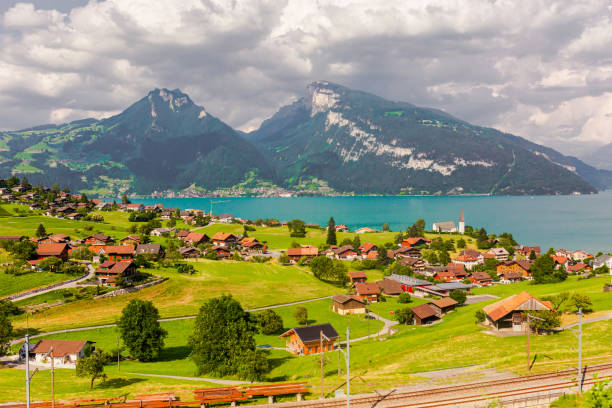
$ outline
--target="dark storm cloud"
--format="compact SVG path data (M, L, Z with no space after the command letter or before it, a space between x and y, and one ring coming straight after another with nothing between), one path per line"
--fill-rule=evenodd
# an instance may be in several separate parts
M213 114L241 129L252 129L281 106L300 96L308 82L318 79L326 79L392 99L438 108L477 124L496 127L571 152L611 141L612 109L612 30L610 5L607 1L561 2L417 1L242 1L186 0L179 2L120 0L89 2L65 0L53 11L48 2L16 3L4 8L0 33L0 128L9 129L92 116L99 117L120 111L155 87L180 88Z

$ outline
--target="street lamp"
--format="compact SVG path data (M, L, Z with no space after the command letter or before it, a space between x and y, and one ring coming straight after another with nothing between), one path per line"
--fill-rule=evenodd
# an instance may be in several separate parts
M578 310L579 321L578 319L578 331L570 327L567 328L577 337L578 341L578 349L579 353L578 364L578 383L579 393L582 393L583 380L582 365L582 310L580 307Z

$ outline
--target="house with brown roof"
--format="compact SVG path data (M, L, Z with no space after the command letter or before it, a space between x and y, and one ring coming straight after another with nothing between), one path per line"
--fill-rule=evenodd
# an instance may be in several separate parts
M367 281L367 274L363 271L352 271L347 274L349 278L352 285L353 285L357 283L362 283Z
M293 328L279 336L286 339L286 349L293 354L300 355L307 355L322 352L333 351L335 342L339 339L339 335L330 323L300 327ZM321 345L321 338L322 340L322 348Z
M230 252L230 248L226 246L212 246L212 247L208 249L207 254L213 252L215 253L217 258L220 259L224 259L229 258L231 254Z
M378 246L372 243L364 243L360 245L359 250L362 256L368 257L366 256L371 252L377 252L378 250Z
M428 245L431 241L431 240L421 237L409 237L411 238L407 238L402 241L401 246L404 247L412 248L412 247Z
M498 276L504 276L510 272L514 272L520 274L524 278L531 278L531 273L529 269L531 264L530 260L509 260L501 263L497 265L496 269Z
M592 268L588 265L584 263L580 262L573 265L570 265L567 269L568 272L575 273L585 271L590 271Z
M316 257L319 253L318 248L311 245L302 245L298 248L288 248L287 254L289 258L291 263L295 263L301 261L299 260L304 259L308 262Z
M356 294L363 302L368 301L373 303L378 301L378 297L380 294L380 290L379 286L375 283L371 282L364 282L360 283L357 283L354 285Z
M211 239L204 233L200 233L190 232L184 237L183 242L188 243L194 245L196 245L207 242Z
M399 258L409 257L418 258L422 255L420 249L412 247L403 246L393 251L392 252L392 258L401 259Z
M140 237L136 235L129 235L119 240L120 245L132 245L137 246L140 242Z
M67 368L74 369L78 360L84 357L86 348L90 346L94 343L90 341L68 340L55 340L43 339L30 352L30 357L35 364L43 366L51 366L51 358L55 368Z
M54 234L49 236L48 238L50 243L69 243L71 237L65 234L57 233L59 234Z
M501 262L507 260L509 256L509 253L505 248L501 247L496 247L488 250L485 254L485 256L488 254L495 258L497 260Z
M540 246L519 246L515 251L527 258L529 258L532 251L533 251L537 258L538 257L539 257L541 253L541 249Z
M490 275L486 272L473 272L469 279L473 283L482 287L483 286L489 286L493 284L493 280Z
M423 259L419 258L408 257L404 257L399 260L400 264L410 267L413 271L424 271L426 267L426 263Z
M244 253L253 255L258 254L262 254L266 252L267 246L261 243L254 238L246 238L241 241L241 245Z
M65 261L68 257L69 246L64 243L45 243L39 245L36 251L38 260L42 260L51 257L55 257Z
M101 233L99 234L95 234L88 237L83 240L85 244L90 245L108 245L114 242L114 239L111 237Z
M400 283L394 280L386 279L375 282L380 287L381 293L387 296L396 296L400 295L403 291Z
M410 309L412 311L413 315L414 324L419 325L426 325L431 324L441 319L437 314L436 310L429 304L421 304L423 305L416 306Z
M500 276L500 281L505 284L514 283L522 281L523 279L522 275L518 272L513 271L510 271L506 272L502 275L497 275Z
M115 282L118 276L123 276L129 284L138 272L136 267L132 261L121 261L117 262L113 261L107 261L102 263L95 272L101 285L106 286L115 286Z
M340 294L332 297L333 304L331 309L336 313L341 315L354 314L361 314L366 313L366 303L357 296L351 295Z
M229 233L217 232L212 238L213 245L220 247L233 247L238 243L239 239L235 234Z
M443 315L453 311L459 303L450 297L441 297L443 298L429 302L430 307L435 310L438 317L442 317Z
M525 312L545 310L554 310L550 301L542 301L536 298L527 292L524 291L520 293L486 306L482 309L485 313L486 317L484 324L496 330L522 331L527 329L527 323L525 317Z
M198 248L192 247L179 247L179 252L183 258L198 258L201 256L201 252Z
M152 259L158 259L164 257L164 250L160 244L140 244L136 246L135 252L135 256L140 255L148 255L152 257Z
M352 260L356 258L357 257L357 253L356 252L351 245L345 245L340 247L339 247L332 250L333 252L333 256L338 259L345 260Z

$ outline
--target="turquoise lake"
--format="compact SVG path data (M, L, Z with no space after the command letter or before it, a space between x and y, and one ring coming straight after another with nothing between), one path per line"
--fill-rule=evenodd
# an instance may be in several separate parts
M243 219L274 218L284 221L297 218L324 226L332 215L338 224L347 224L352 230L362 227L380 228L387 221L393 231L404 230L418 218L425 218L429 230L433 222L454 220L457 224L460 208L464 210L467 225L486 228L489 233L510 232L523 245L539 245L546 249L550 247L608 252L612 251L612 191L605 191L595 195L569 196L491 196L451 197L404 197L397 196L375 197L303 197L281 198L216 198L212 200L224 202L212 204L214 214L230 213ZM210 198L171 198L165 199L133 199L146 204L160 203L167 207L199 209L210 211Z

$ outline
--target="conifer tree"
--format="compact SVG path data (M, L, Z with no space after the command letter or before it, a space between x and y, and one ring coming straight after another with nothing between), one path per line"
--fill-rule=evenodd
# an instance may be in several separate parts
M329 245L336 245L337 243L336 231L335 226L335 221L333 217L331 217L328 223L327 239L326 242Z

